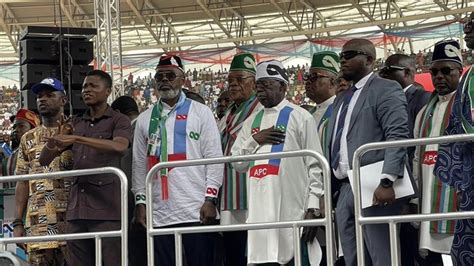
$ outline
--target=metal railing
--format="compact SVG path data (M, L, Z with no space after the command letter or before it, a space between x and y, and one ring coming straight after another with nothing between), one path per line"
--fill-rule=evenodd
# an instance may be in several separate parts
M296 265L301 265L300 234L300 228L304 226L326 226L325 230L327 245L326 244L327 260L329 265L334 265L332 232L333 228L331 216L332 204L330 196L324 196L325 208L325 217L320 219L297 221L291 221L264 223L244 224L235 225L199 226L176 228L154 229L152 214L153 208L152 201L153 197L152 184L153 177L163 168L192 166L238 162L250 161L266 159L274 159L294 157L310 156L316 158L320 163L322 170L324 185L324 195L331 195L330 169L327 161L324 156L314 151L308 150L302 150L273 153L268 153L201 159L166 162L159 163L150 170L146 178L146 213L147 235L147 243L148 263L152 264L154 260L154 252L153 235L168 235L173 234L175 237L175 247L176 265L181 266L183 261L182 256L182 234L197 233L220 232L263 229L284 228L293 227L293 232L295 256L294 259Z
M356 188L354 192L355 210L355 221L357 252L357 265L364 265L364 242L362 232L362 225L371 224L378 224L389 223L391 262L392 265L400 265L399 261L398 252L397 224L403 222L449 220L453 220L470 218L474 218L474 211L453 212L449 213L423 214L386 216L368 217L361 216L361 198L360 175L360 160L363 155L369 151L389 148L419 146L424 145L474 141L474 134L464 134L439 137L392 141L370 143L363 145L356 150L353 158L354 180L354 187Z
M19 243L25 243L49 241L62 241L84 239L95 239L96 265L102 265L102 255L101 246L102 238L113 237L121 237L121 255L122 265L127 265L128 255L127 245L128 241L128 221L127 217L128 213L128 181L126 176L120 169L112 167L102 167L104 168L99 168L79 170L63 171L58 172L24 175L6 176L0 178L0 182L27 181L37 179L49 179L69 177L73 176L78 177L87 175L108 174L114 174L120 179L121 187L121 230L112 231L80 233L40 236L17 237L9 238L0 238L0 250L6 251L6 244Z

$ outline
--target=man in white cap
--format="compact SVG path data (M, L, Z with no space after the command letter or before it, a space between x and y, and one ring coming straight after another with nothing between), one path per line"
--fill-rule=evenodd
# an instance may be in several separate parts
M247 223L287 221L302 219L306 216L312 218L321 217L320 198L323 192L322 174L320 164L314 157L298 157L237 163L232 164L236 170L242 172L247 172L248 180L248 214ZM308 149L321 153L321 148L317 131L316 122L309 112L289 102L284 98L288 87L288 76L281 62L273 60L262 62L257 66L256 81L257 98L265 108L253 114L245 121L232 149L232 155L240 155ZM294 252L292 229L273 229L248 231L248 262L257 264L270 263L287 264L292 260Z
M449 119L454 101L454 95L459 83L462 72L462 60L459 43L453 40L448 40L435 43L430 70L432 81L435 89L428 103L418 114L414 126L414 138L436 137L444 135ZM434 170L437 158L439 145L417 146L413 166L414 179L418 179L421 198L419 204L421 213L437 213L458 211L456 189L443 182L435 175ZM429 221L421 223L420 232L420 254L425 260L428 265L437 265L442 264L441 254L449 254L453 240L455 221Z

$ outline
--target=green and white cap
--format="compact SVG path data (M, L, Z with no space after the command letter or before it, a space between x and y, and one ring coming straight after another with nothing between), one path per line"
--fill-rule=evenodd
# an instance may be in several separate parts
M311 68L309 69L320 69L325 70L331 72L335 74L338 74L340 70L340 62L339 57L335 52L329 51L323 51L325 52L320 52L313 54L313 55L311 63Z
M256 74L256 61L253 55L249 53L240 53L235 55L231 63L231 65L229 71L245 71L249 72L254 75Z

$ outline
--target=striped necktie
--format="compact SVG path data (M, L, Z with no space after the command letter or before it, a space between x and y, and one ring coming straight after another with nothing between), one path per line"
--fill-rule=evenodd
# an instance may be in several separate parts
M337 170L339 166L340 156L340 149L341 139L344 127L345 120L347 115L348 109L349 104L357 88L353 85L347 92L344 98L339 117L339 119L337 122L337 129L334 141L334 143L331 155L332 155L331 163L331 167L335 170Z

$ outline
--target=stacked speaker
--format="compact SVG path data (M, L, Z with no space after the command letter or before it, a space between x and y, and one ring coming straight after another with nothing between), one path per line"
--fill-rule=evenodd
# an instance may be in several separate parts
M95 33L95 29L62 28L52 27L36 27L28 26L20 36L19 48L20 54L20 72L21 106L32 110L36 110L36 95L32 94L31 87L35 84L40 82L47 77L53 77L62 81L67 94L70 101L69 108L65 108L67 113L75 113L83 112L86 108L81 97L81 90L83 81L87 72L94 68L90 65L94 58L93 42L89 40Z

